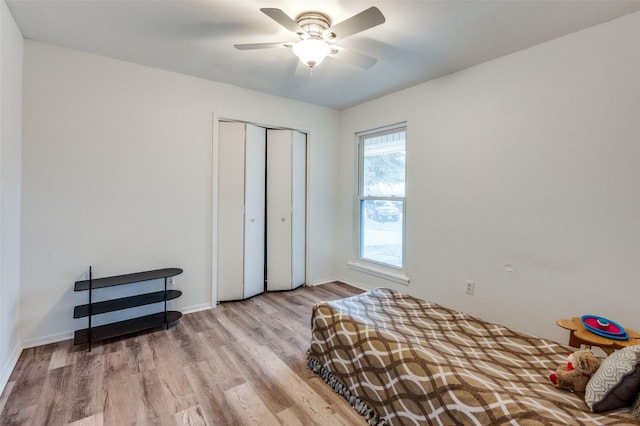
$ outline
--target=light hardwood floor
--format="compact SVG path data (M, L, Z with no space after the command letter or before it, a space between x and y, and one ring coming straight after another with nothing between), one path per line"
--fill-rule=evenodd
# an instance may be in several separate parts
M223 303L214 309L186 315L168 330L153 331L96 344L91 352L68 341L24 350L0 399L0 425L156 425L335 425L367 425L366 421L342 398L306 367L306 353L310 340L310 319L312 304L322 300L333 300L362 292L340 282L313 287L304 287L288 292L268 293L240 302Z

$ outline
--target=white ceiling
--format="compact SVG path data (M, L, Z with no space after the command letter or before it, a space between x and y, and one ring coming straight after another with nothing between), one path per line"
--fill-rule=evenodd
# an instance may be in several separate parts
M202 1L180 0L5 0L25 38L31 39L243 87L337 109L343 109L392 92L640 10L640 0L508 0L504 1L356 0L255 1L239 0L214 0ZM296 41L294 36L260 11L262 7L280 8L293 19L302 11L317 10L327 13L335 24L371 6L377 6L387 19L384 24L344 39L340 45L377 58L379 63L367 71L329 57L310 74L287 49L241 51L234 49L233 44Z

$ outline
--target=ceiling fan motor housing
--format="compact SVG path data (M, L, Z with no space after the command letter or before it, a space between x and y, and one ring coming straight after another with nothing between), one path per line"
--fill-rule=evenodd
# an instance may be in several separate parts
M336 35L330 32L326 34L327 30L331 27L331 19L326 15L320 12L311 11L309 12L304 12L296 17L296 23L303 29L304 29L309 36L309 38L321 40L332 40ZM301 38L306 38L306 34L297 32Z

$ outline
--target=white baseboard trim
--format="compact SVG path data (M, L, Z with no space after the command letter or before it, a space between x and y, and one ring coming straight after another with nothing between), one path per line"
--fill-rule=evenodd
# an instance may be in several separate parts
M346 279L342 278L344 279L338 279L335 281L339 281L346 284L364 291L369 291L376 287L374 287L359 282Z
M45 336L37 337L24 340L23 345L23 349L25 349L48 344L55 343L66 340L73 339L74 335L74 331L67 331L63 332ZM183 308L179 310L184 314L185 314L211 309L211 304L201 304Z
M330 278L325 278L312 281L313 282L306 284L309 286L314 286L321 285L333 282L340 281L341 281L339 278L335 277L328 277Z
M22 351L22 347L19 346L21 345L17 345L12 352L6 365L0 371L0 395L2 394L16 365Z
M350 280L342 278L336 278L331 278L320 280L315 281L311 284L306 284L309 286L318 286L327 284L337 282L343 283L361 290L366 291L373 289L374 287L355 281Z
M209 303L210 304L205 304L195 305L193 306L180 309L183 315L184 314L188 314L206 310L213 309L211 304Z
M24 340L23 345L24 349L35 347L58 342L71 339L74 337L74 331L67 331L53 334L46 336L36 337Z

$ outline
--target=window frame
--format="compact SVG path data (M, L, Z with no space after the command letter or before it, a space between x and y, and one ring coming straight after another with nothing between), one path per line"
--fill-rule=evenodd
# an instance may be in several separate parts
M405 136L405 143L404 150L406 159L407 146L406 142L407 136L407 123L403 122L392 125L356 133L357 154L356 158L357 166L354 224L355 250L355 262L349 262L349 266L354 269L404 284L408 284L409 280L404 274L406 263L406 218L407 204L406 183L407 169L405 161L404 175L405 187L404 196L378 196L364 195L364 148L366 139L397 133L404 132ZM366 213L364 206L366 201L381 201L402 202L401 221L402 225L401 236L402 240L401 249L401 266L398 266L368 258L362 256L364 232L364 220Z

